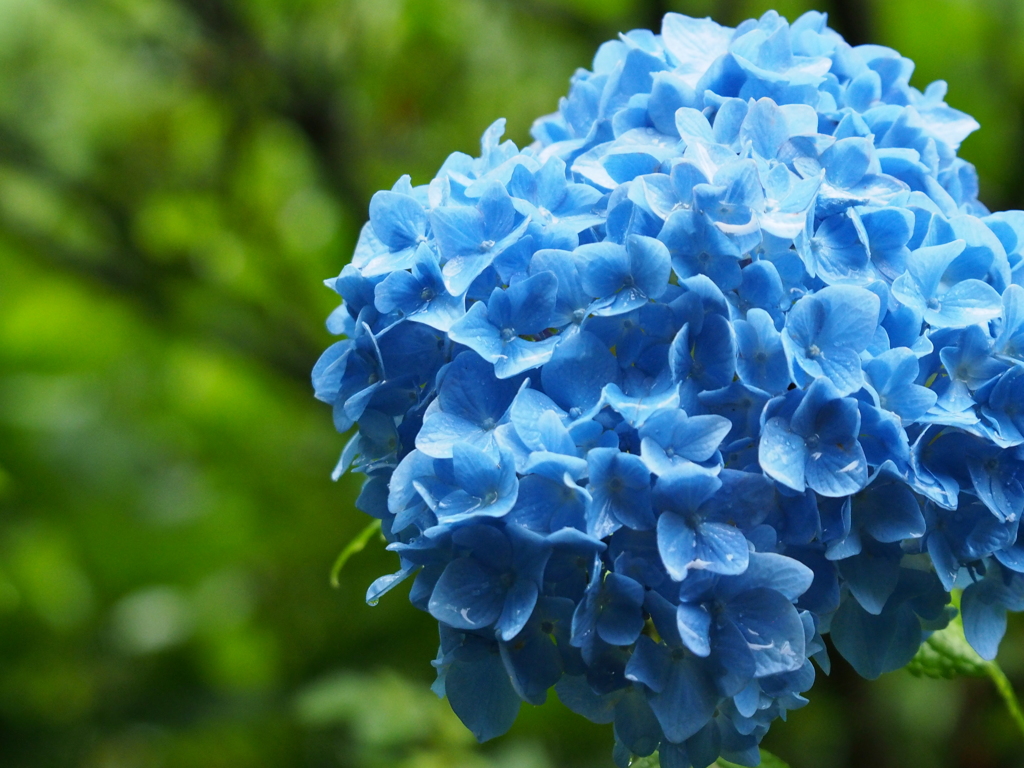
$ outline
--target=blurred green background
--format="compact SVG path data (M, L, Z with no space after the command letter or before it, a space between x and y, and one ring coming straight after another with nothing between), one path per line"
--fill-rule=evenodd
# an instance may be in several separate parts
M349 564L336 591L327 581L332 558L366 521L352 506L357 480L328 481L343 440L308 385L308 371L330 338L322 325L335 296L320 284L346 263L372 193L407 172L424 184L451 150L474 152L482 129L506 115L511 138L524 145L532 118L554 110L574 68L587 65L599 42L676 10L733 24L770 7L767 2L589 0L0 0L0 764L6 768L64 766L99 768L298 766L494 768L610 767L611 728L589 725L554 702L525 710L511 734L481 749L428 688L437 640L435 624L395 593L374 609L361 602L368 582L397 564L376 542ZM1022 767L1024 750L986 681L920 681L901 671L867 684L840 661L812 692L812 705L774 727L765 744L799 768ZM1024 205L1024 5L1018 0L838 0L817 5L851 41L891 44L918 62L915 85L947 78L951 104L974 114L985 127L962 150L980 169L983 199L994 209ZM1019 689L1024 689L1024 624L1017 618L1004 645L1003 664ZM779 0L774 7L792 19L811 6L797 0Z

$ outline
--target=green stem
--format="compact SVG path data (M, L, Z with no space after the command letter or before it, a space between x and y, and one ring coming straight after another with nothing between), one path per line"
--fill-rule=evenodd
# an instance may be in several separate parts
M346 562L354 555L362 551L370 540L381 528L381 520L374 520L369 524L347 544L338 556L333 565L330 575L330 583L335 588L340 587L339 575Z
M988 662L985 669L993 681L1005 704L1011 716L1024 736L1024 712L1009 680L1000 667L994 662Z

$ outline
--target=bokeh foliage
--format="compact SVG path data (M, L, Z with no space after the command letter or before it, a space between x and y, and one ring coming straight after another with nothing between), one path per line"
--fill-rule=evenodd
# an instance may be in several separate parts
M586 65L599 42L676 10L733 24L774 4L755 0L0 0L0 764L6 766L171 767L320 766L492 767L610 766L611 733L570 714L556 702L525 710L511 735L481 750L429 690L435 623L394 594L372 610L361 602L366 584L396 563L375 541L347 565L337 591L327 585L333 557L366 522L352 507L358 481L327 479L343 441L309 391L308 371L329 338L322 325L334 296L319 282L345 264L372 193L407 172L423 184L451 150L474 151L480 132L497 116L507 116L512 139L525 144L531 118L554 109L574 68ZM774 728L766 744L797 768L828 766L1012 767L1024 765L1012 725L985 681L918 680L902 672L865 684L840 662L815 686L811 706ZM889 43L918 62L915 85L946 78L952 104L976 115L985 127L962 147L981 172L983 200L993 208L1024 207L1024 5L1016 0L835 0L817 5L851 41ZM1020 690L1024 685L1024 625L1017 619L1004 645L1002 663ZM811 6L800 0L773 3L792 19Z

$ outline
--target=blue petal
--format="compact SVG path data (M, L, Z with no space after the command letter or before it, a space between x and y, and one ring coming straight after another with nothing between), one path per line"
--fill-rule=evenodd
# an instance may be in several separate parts
M509 730L517 717L521 704L503 664L499 653L484 653L470 662L455 661L449 668L445 677L444 690L454 712L480 742L485 741L503 734Z
M697 526L694 555L695 559L689 568L707 570L714 573L733 575L741 573L748 567L749 547L748 542L744 535L734 527L723 523L705 522Z
M557 278L553 272L539 272L509 287L506 292L510 304L511 312L510 322L516 334L522 336L536 334L548 328L555 305L558 283Z
M616 378L618 368L615 358L603 343L594 334L584 331L559 342L554 351L550 360L540 371L544 388L556 403L570 412L576 409L576 418L594 406L600 398L602 387Z
M855 601L847 600L842 603L831 622L830 635L837 649L862 677L874 679L887 672L902 668L911 660L919 648L923 639L919 620L907 603L901 604L876 616L867 612Z
M881 613L887 601L896 589L900 574L900 562L903 554L898 544L878 545L870 544L862 552L839 562L839 570L858 602L868 613L876 615Z
M685 741L703 728L713 716L719 699L704 663L692 657L685 657L670 663L667 677L662 690L649 697L648 701L667 739L675 743Z
M999 603L988 579L973 583L964 590L961 603L964 632L967 640L982 658L990 661L996 658L1001 641L1006 632L1007 624L1006 608Z
M864 530L876 540L885 543L895 543L906 539L919 538L925 533L926 526L919 502L891 462L886 462L875 473L865 491L855 497L854 509L858 525L863 526Z
M536 705L543 704L546 699L548 690L559 681L562 675L562 664L557 648L549 636L538 630L532 628L528 625L518 636L507 642L499 643L501 656L516 693L525 700Z
M988 284L976 279L968 279L955 284L937 300L937 306L926 306L924 313L925 320L934 327L963 327L979 323L984 323L999 316L1001 312L1001 299L998 293Z
M375 233L381 241L394 251L416 246L424 234L427 222L427 215L422 206L413 198L407 195L388 191L379 191L372 196L369 208L370 218Z
M490 454L474 447L460 442L453 446L454 471L456 481L461 488L471 495L483 497L492 491L498 488L501 469L499 465Z
M722 482L714 473L693 464L680 464L659 478L655 488L655 503L658 508L690 515L715 494L722 486Z
M746 320L737 320L734 324L738 345L737 372L744 383L772 394L777 394L785 390L790 382L790 377L785 352L780 333L776 330L774 322L769 314L763 310L754 308L748 311Z
M437 620L459 629L481 629L494 624L502 613L507 589L493 571L486 568L472 557L454 559L445 569L435 586L429 602L429 611Z
M591 450L587 456L590 478L588 487L592 500L588 508L588 533L602 539L623 524L638 530L645 530L654 527L654 517L651 504L650 472L639 457L621 452L616 448L597 448Z
M914 383L919 374L919 363L913 351L905 347L899 347L882 353L869 362L864 369L868 380L878 397L878 403L881 407L894 412L906 422L913 422L925 414L936 403L937 395L933 390Z
M710 629L711 625L711 615L704 606L681 603L677 608L677 626L682 642L695 654L701 657L707 657L711 651Z
M434 458L451 458L454 445L460 442L486 449L494 445L493 433L469 421L437 410L426 418L415 439L416 447L425 454Z
M830 378L841 394L848 394L860 388L863 382L859 353L867 347L877 325L880 302L875 294L865 289L852 286L831 286L797 302L789 313L783 335L783 341L790 359L813 377L825 375Z
M468 312L451 326L449 330L449 338L456 343L464 344L489 362L493 363L504 356L504 345L499 329L494 326L489 319L487 306L482 302L477 302L471 306Z
M792 431L787 420L780 417L769 418L765 424L758 451L758 460L763 471L777 481L801 493L806 487L805 470L809 457L809 451L803 438Z
M793 671L800 668L805 660L805 638L803 625L795 608L785 597L771 589L754 589L743 593L730 600L724 613L736 624L753 656L755 664L755 676L759 677Z
M680 401L680 395L677 387L671 386L655 391L634 396L626 395L614 382L603 387L601 401L620 414L627 423L638 428L644 424L648 418L660 409L667 408L678 408Z
M604 642L617 646L631 645L639 636L644 624L641 608L643 601L643 587L634 580L616 573L608 573L602 586L602 607L596 623L597 634Z
M657 644L649 637L642 634L637 640L632 654L627 664L625 672L626 678L635 682L641 683L655 693L662 692L672 662L670 650L663 645Z
M624 246L610 242L582 245L574 253L579 265L582 284L591 297L606 298L611 296L622 287L630 269L629 258Z
M719 584L719 594L726 598L751 590L768 588L780 593L789 601L795 601L811 587L814 575L810 568L794 558L770 552L755 552L750 554L748 569L736 578L724 580Z
M650 299L659 299L666 292L671 271L671 265L669 253L663 243L653 238L635 235L631 235L626 242L626 248L629 256L630 272L633 282Z
M558 341L556 336L539 341L528 341L515 337L511 342L503 345L502 353L496 356L494 370L498 377L504 379L511 378L523 372L540 366L549 361Z
M685 139L697 139L709 143L715 143L711 125L705 115L699 110L687 107L682 107L675 113L675 126L678 133Z
M499 634L499 638L507 642L520 633L529 619L537 602L539 591L537 584L531 581L520 579L513 584L507 594L502 611L496 623L496 629Z
M698 79L718 57L726 53L728 44L733 32L730 28L721 26L709 18L705 19L692 18L679 13L667 13L662 20L662 33L664 46L672 55L677 65L677 71L690 85L695 86Z
M683 517L670 512L665 512L659 516L657 523L659 553L667 571L672 578L678 581L685 579L690 566L695 561L696 545L696 533Z

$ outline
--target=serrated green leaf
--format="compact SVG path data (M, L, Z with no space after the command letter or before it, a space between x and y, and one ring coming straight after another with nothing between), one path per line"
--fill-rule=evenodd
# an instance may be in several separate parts
M981 677L989 675L989 663L982 659L966 640L960 615L958 612L946 628L936 631L926 640L906 668L911 674L920 677L951 679L958 676ZM954 595L954 604L959 604L959 595Z

